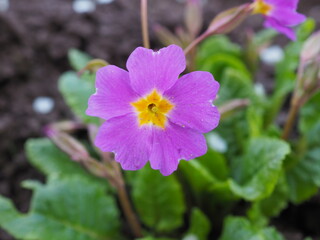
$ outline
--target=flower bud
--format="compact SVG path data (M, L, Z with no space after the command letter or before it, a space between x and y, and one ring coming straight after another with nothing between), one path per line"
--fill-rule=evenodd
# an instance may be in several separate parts
M88 159L89 155L85 147L78 141L74 138L67 134L59 131L52 126L47 126L44 131L47 136L64 152L69 155L72 160L77 161L84 161Z
M78 73L78 76L81 76L85 71L89 71L93 73L95 73L99 68L109 65L109 63L102 59L94 59L90 61L89 61L85 67L81 69Z
M320 56L320 31L318 31L308 38L306 42L304 43L301 54L301 61L305 62L318 58L319 60Z
M199 33L201 29L203 23L202 10L202 1L200 0L187 0L186 4L185 15L185 24L188 31L191 35L191 36L196 37Z
M240 24L251 14L252 10L250 4L243 4L241 6L229 9L221 13L214 18L210 24L206 32L206 35L219 34L224 34L228 33L234 29Z
M301 83L300 88L303 87L304 91L308 91L306 92L313 91L318 88L319 88L320 80L320 31L318 31L307 39L303 46L300 57L300 60L299 75L301 79Z

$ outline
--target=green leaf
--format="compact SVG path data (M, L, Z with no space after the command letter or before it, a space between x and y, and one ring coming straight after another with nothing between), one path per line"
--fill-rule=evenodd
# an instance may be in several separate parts
M165 177L161 175L158 171L153 170L148 166L139 171L136 179L133 184L133 192L132 190L133 201L141 219L144 224L158 232L169 232L181 226L183 222L183 215L186 208L182 190L180 184L173 175Z
M241 47L233 43L225 36L220 35L218 36L214 36L207 39L200 47L197 56L196 60L197 64L199 70L208 71L214 74L215 78L220 81L225 69L229 67L238 70L249 78L251 75L243 61L242 56L242 52Z
M97 118L86 115L85 111L86 111L88 104L88 100L91 95L95 93L95 84L94 80L95 76L92 74L87 73L82 75L80 79L75 72L70 71L65 73L60 77L58 85L59 89L65 100L67 104L71 109L73 113L83 121L87 123L99 124L99 119Z
M316 94L302 107L300 111L300 115L299 128L302 133L306 133L312 129L318 123L320 123L320 92Z
M250 219L253 224L259 226L263 226L267 224L270 217L274 217L278 216L281 211L288 206L289 194L288 188L284 174L281 174L281 176L274 190L271 195L267 198L254 202L252 206L248 211L248 215Z
M243 153L243 150L246 144L246 140L248 139L249 135L248 123L246 120L246 113L243 111L236 111L232 116L225 119L219 123L219 127L214 130L227 142L228 149L225 154L227 159L232 162L236 158Z
M105 187L98 184L94 184L86 179L78 177L64 178L62 179L57 177L50 177L46 185L36 182L29 182L25 184L29 187L33 189L34 193L29 213L25 214L18 214L12 205L10 201L4 198L0 197L0 225L16 238L26 240L58 240L56 239L71 240L77 239L86 240L100 240L115 239L118 233L119 221L119 214L113 197L105 195Z
M92 175L87 172L80 164L73 161L64 153L53 144L49 139L43 138L37 139L29 139L26 143L25 147L28 159L31 164L44 174L48 176L59 175L62 177L78 176L82 178L85 178L89 181L103 185L107 186L108 184L107 182Z
M320 122L314 126L306 135L307 144L305 152L302 154L291 154L286 163L287 163L287 170L286 175L289 188L289 192L290 200L295 203L300 203L308 199L317 193L320 186Z
M185 178L192 189L195 193L205 192L210 190L209 189L215 184L219 182L209 171L209 169L208 169L201 164L199 160L195 160L187 161L181 161L179 164L179 170L181 170L182 171ZM211 160L214 161L214 159Z
M208 149L207 153L196 160L197 161L210 173L218 180L224 181L225 179L226 181L229 176L229 169L227 165L227 162L225 158L222 154L215 151L211 149Z
M247 139L249 135L249 129L248 122L246 118L246 109L237 111L222 121L219 126L216 130L221 137L227 142L228 148L226 155L228 159L232 159L242 153L242 150L245 144L245 139ZM221 105L231 100L239 98L244 98L252 100L250 101L255 102L256 96L250 79L237 70L229 68L224 72L221 82L221 87L219 93L219 97L215 103L218 105Z
M295 166L287 171L287 181L289 188L289 197L292 202L297 204L302 202L305 201L318 192L318 188L314 183L312 179L312 176L309 175L309 170L310 163L307 162L307 159L301 159Z
M240 217L227 217L224 223L224 226L222 235L219 240L284 240L280 233L278 233L275 229L271 227L265 228L258 228L251 224L246 218Z
M231 42L227 36L223 35L217 35L206 39L200 46L197 56L197 62L201 65L202 61L206 60L209 57L217 53L221 53L221 52L229 54L234 56L241 57L242 52L241 51L241 47L238 45Z
M205 205L210 204L210 210L214 211L215 204L220 204L222 203L226 206L233 202L238 198L230 191L230 185L228 181L225 177L226 172L221 175L216 173L220 170L218 169L213 170L212 167L221 165L221 171L228 171L228 169L224 169L226 166L221 161L225 161L224 158L212 158L204 156L203 155L202 159L194 159L190 161L181 161L179 165L179 170L182 174L183 178L187 183L189 187L192 191L198 202L196 203ZM219 164L213 163L215 160Z
M210 231L210 222L209 220L203 212L197 208L194 208L192 211L191 215L190 226L188 231L184 239L187 239L192 236L194 240L206 240Z
M244 74L240 71L232 68L227 68L221 78L221 87L219 91L219 97L215 103L216 104L218 105L230 100L238 98L252 98L254 93L254 92L250 78Z
M87 54L77 49L70 49L68 53L68 58L71 65L74 69L75 71L79 71L86 66L86 65L92 58Z
M234 69L240 72L241 72L242 75L246 76L246 79L250 79L251 75L244 62L238 58L232 55L224 53L216 53L216 54L209 57L204 61L199 70L206 71L208 71L212 73L216 79L221 80L225 70L229 68Z
M287 171L287 180L289 188L289 196L291 201L295 203L300 203L308 199L314 195L318 192L318 187L320 187L320 148L316 148L307 152L307 153L304 157L297 161L298 163Z
M233 162L232 170L234 179L230 179L230 185L233 192L237 195L247 200L257 200L268 197L272 192L278 180L282 168L282 164L285 157L290 151L289 145L285 142L281 140L270 138L263 137L259 138L254 138L249 141L245 155Z

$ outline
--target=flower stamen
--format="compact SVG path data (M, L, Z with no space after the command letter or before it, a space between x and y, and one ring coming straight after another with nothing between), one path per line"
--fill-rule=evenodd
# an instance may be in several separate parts
M166 128L165 127L167 120L167 114L171 111L174 106L170 101L166 99L155 90L153 90L150 94L137 100L136 102L131 103L131 104L135 109L138 114L138 121L140 126L147 124L151 124L162 128Z
M158 109L159 108L155 105L157 104L152 103L148 105L148 109L153 113L157 113Z
M269 14L273 8L273 6L267 3L263 0L257 0L252 4L253 10L253 14L256 14L269 15Z

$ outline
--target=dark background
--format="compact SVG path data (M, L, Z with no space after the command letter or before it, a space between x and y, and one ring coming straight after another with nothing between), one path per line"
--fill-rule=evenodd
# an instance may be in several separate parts
M42 179L41 175L28 164L24 151L24 143L28 138L43 136L42 130L45 125L55 121L73 118L57 89L57 80L59 75L70 68L67 59L68 48L78 48L87 52L94 57L104 59L113 64L124 67L126 59L133 49L142 44L138 0L116 0L110 4L98 5L94 12L86 14L75 13L72 8L72 0L10 0L10 6L7 12L0 12L0 194L12 199L18 208L23 211L27 211L31 192L20 187L21 180L30 179ZM320 215L320 197L318 196L300 206L296 207L290 206L275 222L276 226L291 240L302 239L305 234L320 236L320 230L319 219L315 218ZM184 5L183 1L169 0L149 0L149 14L152 48L160 48L161 46L152 32L152 24L159 23L172 30L178 25L182 25ZM242 0L207 0L204 11L206 26L219 11L247 2ZM320 17L320 0L301 0L298 11L317 20L317 29L319 29ZM33 100L39 96L48 96L54 99L55 103L53 111L47 114L40 114L35 112L32 106ZM231 34L232 39L241 44L244 40L244 32L245 28L261 29L262 18L252 17L236 31ZM268 76L272 76L272 68L263 68L266 72L261 75L266 77L261 81L267 84ZM0 230L0 240L12 239ZM283 44L287 41L286 37L280 36L277 40Z

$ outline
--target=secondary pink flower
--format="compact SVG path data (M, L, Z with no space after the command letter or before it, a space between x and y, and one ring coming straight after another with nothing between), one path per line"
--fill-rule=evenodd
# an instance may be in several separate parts
M163 175L168 175L177 169L178 164L181 159L189 160L205 154L207 150L206 141L203 133L208 132L215 128L218 124L220 116L218 110L212 103L220 86L209 72L196 71L185 75L179 78L180 74L184 71L186 66L185 57L182 49L175 45L171 45L156 52L140 47L134 50L127 62L127 71L111 65L98 70L96 80L96 93L90 97L86 114L107 120L100 128L95 141L96 146L103 151L115 153L115 158L125 170L136 170L141 168L149 161L153 169L159 169Z
M297 25L305 21L306 17L301 14L296 12L297 6L299 0L254 0L254 2L252 5L253 9L253 13L262 14L265 16L266 20L264 24L268 28L272 28L279 32L284 34L292 40L296 39L295 33L292 27Z

